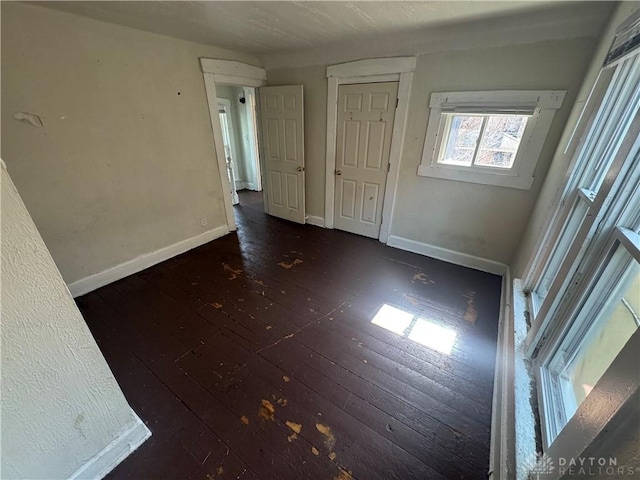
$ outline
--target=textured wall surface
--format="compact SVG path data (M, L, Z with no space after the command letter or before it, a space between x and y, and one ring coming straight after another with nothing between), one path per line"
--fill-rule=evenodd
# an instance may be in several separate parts
M71 283L132 259L204 233L226 223L209 114L199 57L241 60L252 64L258 61L253 57L18 2L2 2L2 155L27 206L66 282ZM35 114L42 120L42 127L13 118L16 113Z
M1 170L1 305L1 403L2 425L1 433L2 455L0 478L51 479L67 478L108 445L122 430L135 424L137 419L123 395L67 289L46 247L7 172L3 166Z

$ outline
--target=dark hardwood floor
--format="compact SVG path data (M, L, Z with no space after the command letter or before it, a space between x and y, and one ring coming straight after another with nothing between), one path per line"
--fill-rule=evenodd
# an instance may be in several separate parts
M78 305L131 406L154 433L151 438L109 475L109 479L321 479L325 480L485 479L488 467L492 392L501 278L387 247L377 241L334 230L292 224L263 214L261 194L243 192L236 213L238 231L77 299Z

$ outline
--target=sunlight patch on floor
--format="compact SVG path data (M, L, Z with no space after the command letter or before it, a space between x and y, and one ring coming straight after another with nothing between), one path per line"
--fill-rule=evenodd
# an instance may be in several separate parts
M427 319L420 318L410 313L392 306L384 304L370 322L375 325L379 326L398 335L405 337L422 345L450 356L455 341L456 333L453 329L447 328Z

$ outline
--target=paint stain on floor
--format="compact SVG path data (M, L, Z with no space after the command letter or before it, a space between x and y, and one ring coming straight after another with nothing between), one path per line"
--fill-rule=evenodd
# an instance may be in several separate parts
M463 295L467 300L467 307L463 319L471 324L475 324L477 320L478 314L474 304L475 292L471 291L468 295Z
M262 399L260 409L259 407L258 415L265 420L269 420L274 421L275 408L272 403L268 400Z
M298 436L295 432L293 433L287 437L287 441L290 443L297 439Z
M332 480L353 480L352 473L351 471L347 471L341 468L340 469L340 473Z
M420 303L419 299L412 295L411 294L403 293L403 297L412 305L415 307L419 306L421 304Z
M242 416L240 419L243 424L248 425L249 425L249 420L246 416Z
M278 265L286 269L290 269L296 265L303 263L303 260L295 258L292 263L280 262L279 261Z
M243 273L242 269L235 269L229 265L225 263L222 264L224 270L230 272L231 276L227 279L230 280L234 280L238 278Z
M317 423L316 428L325 438L325 442L328 450L332 450L335 443L335 437L330 427L319 423Z
M288 427L297 434L301 434L300 433L302 429L302 425L294 422L288 421L285 422Z
M289 377L285 375L282 377L284 382L286 383L290 382L290 377Z
M288 400L283 398L279 398L276 403L284 407L285 406L288 404Z
M217 309L221 309L223 306L223 304L216 302L209 304L211 305Z
M335 452L332 452L328 454L328 458L332 461L334 461L336 459L337 455Z
M311 448L311 452L316 456L319 456L319 452L316 447L312 446Z

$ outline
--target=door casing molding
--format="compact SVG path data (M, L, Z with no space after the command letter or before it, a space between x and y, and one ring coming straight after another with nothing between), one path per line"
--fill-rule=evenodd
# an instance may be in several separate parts
M389 159L390 164L385 188L379 241L386 243L389 237L397 188L400 162L404 139L411 85L416 64L416 57L392 57L367 59L327 66L328 87L327 94L327 130L325 186L325 228L334 228L335 176L337 133L338 88L340 84L370 83L398 81L398 103L394 120Z
M226 171L226 162L224 153L222 129L218 116L218 103L216 87L216 83L223 84L229 84L244 87L258 87L266 85L266 71L262 68L236 61L200 58L200 62L204 78L206 94L213 133L214 144L220 179L227 227L229 231L236 231L236 226L231 195L231 186Z

